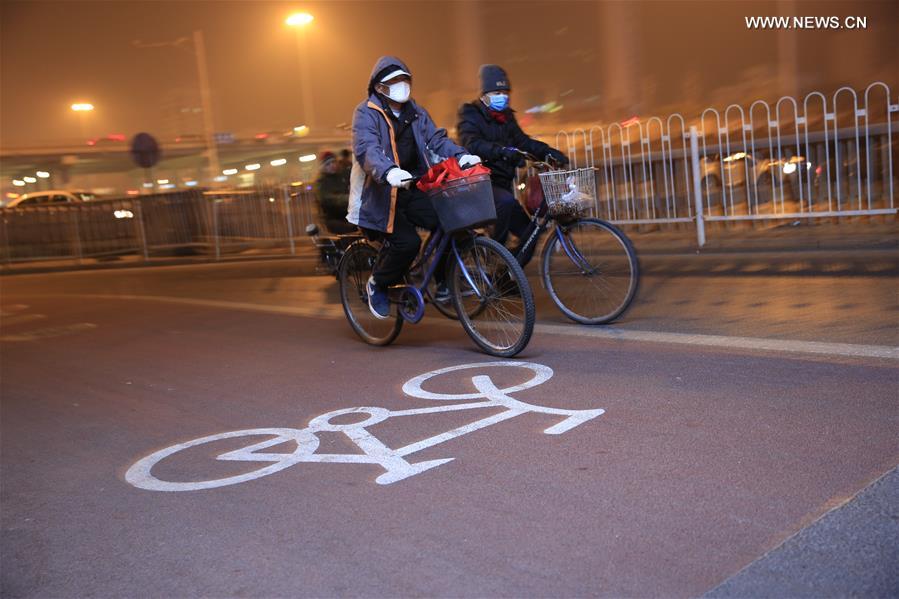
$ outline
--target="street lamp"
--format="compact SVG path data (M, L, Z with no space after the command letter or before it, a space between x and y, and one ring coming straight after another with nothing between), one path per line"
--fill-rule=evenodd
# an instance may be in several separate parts
M303 111L304 121L310 126L315 126L316 122L310 83L309 81L308 45L306 37L306 26L310 24L315 18L309 13L300 12L302 13L294 13L287 17L285 24L295 28L296 32L296 40L299 58L301 75L301 83L303 102Z
M70 105L71 110L78 114L81 137L86 140L88 136L87 134L86 119L87 115L95 110L93 104L86 102L77 102Z
M294 13L287 17L285 23L289 26L297 26L301 27L307 25L312 22L314 18L311 14L307 13Z

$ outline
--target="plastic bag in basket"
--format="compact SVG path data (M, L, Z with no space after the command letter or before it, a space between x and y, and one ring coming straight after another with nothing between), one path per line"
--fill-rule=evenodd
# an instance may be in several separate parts
M581 191L578 187L576 178L573 174L566 179L566 184L569 191L561 195L558 201L553 207L553 212L557 214L563 214L575 216L584 211L592 201L592 197L588 194Z
M478 164L470 168L462 169L455 157L451 157L433 166L432 166L417 184L419 190L426 192L437 189L451 181L476 175L490 174L490 170L481 164Z

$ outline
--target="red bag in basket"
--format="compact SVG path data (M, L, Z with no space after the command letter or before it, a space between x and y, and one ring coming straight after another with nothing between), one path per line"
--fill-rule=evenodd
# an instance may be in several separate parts
M536 214L543 204L544 198L543 188L538 175L534 174L527 178L524 197L525 206L528 212L532 215Z
M478 164L470 168L462 169L455 157L451 157L431 167L423 177L418 181L417 185L418 189L424 192L439 188L449 182L457 179L469 177L475 175L490 174L490 170L481 164Z

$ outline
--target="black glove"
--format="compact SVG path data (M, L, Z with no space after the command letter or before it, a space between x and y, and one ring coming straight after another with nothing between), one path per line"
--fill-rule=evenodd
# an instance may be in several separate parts
M522 167L526 165L526 160L516 148L504 147L500 150L502 157L502 159L508 162L512 167Z
M569 159L565 154L558 150L554 148L549 148L547 155L547 158L552 160L562 166L567 166L569 163ZM548 163L551 160L547 160Z

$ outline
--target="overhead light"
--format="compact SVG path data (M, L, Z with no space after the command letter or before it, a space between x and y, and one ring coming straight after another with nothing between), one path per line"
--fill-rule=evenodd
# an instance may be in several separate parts
M223 175L221 175L214 178L214 181L219 182L223 182L227 180L227 177Z
M139 190L135 189L130 189L126 191L126 194L130 196L137 195L139 195Z
M161 179L157 180L157 183L161 185L164 185L169 183L169 180L167 179Z
M270 161L271 166L279 166L283 165L287 163L287 160L283 158L278 159Z
M37 171L36 173L37 177L42 178L49 178L50 174L49 172L45 171Z
M146 182L142 184L144 188L152 188L154 184L151 182Z
M34 183L37 181L36 178L28 176L26 176L23 178L26 183Z
M253 171L257 170L261 168L261 165L258 163L253 163L255 164L250 164L245 166L245 169L249 171Z
M71 105L71 109L74 111L92 111L94 108L92 104L88 103L76 103Z
M307 154L309 155L304 155L299 157L299 161L302 162L310 162L315 160L317 155L313 154Z
M196 186L197 184L197 182L193 180L192 180L184 182L185 186L190 186L188 187Z
M305 13L294 13L289 16L285 21L286 24L290 26L303 26L308 24L312 22L314 18L311 14Z
M234 175L238 173L238 169L234 168L230 168L222 171L223 175Z
M119 219L128 218L133 218L134 214L129 210L115 210L114 213L115 218ZM133 195L128 191L129 195Z
M25 185L25 182L21 180L13 180L13 185L16 186L20 186L20 187Z

